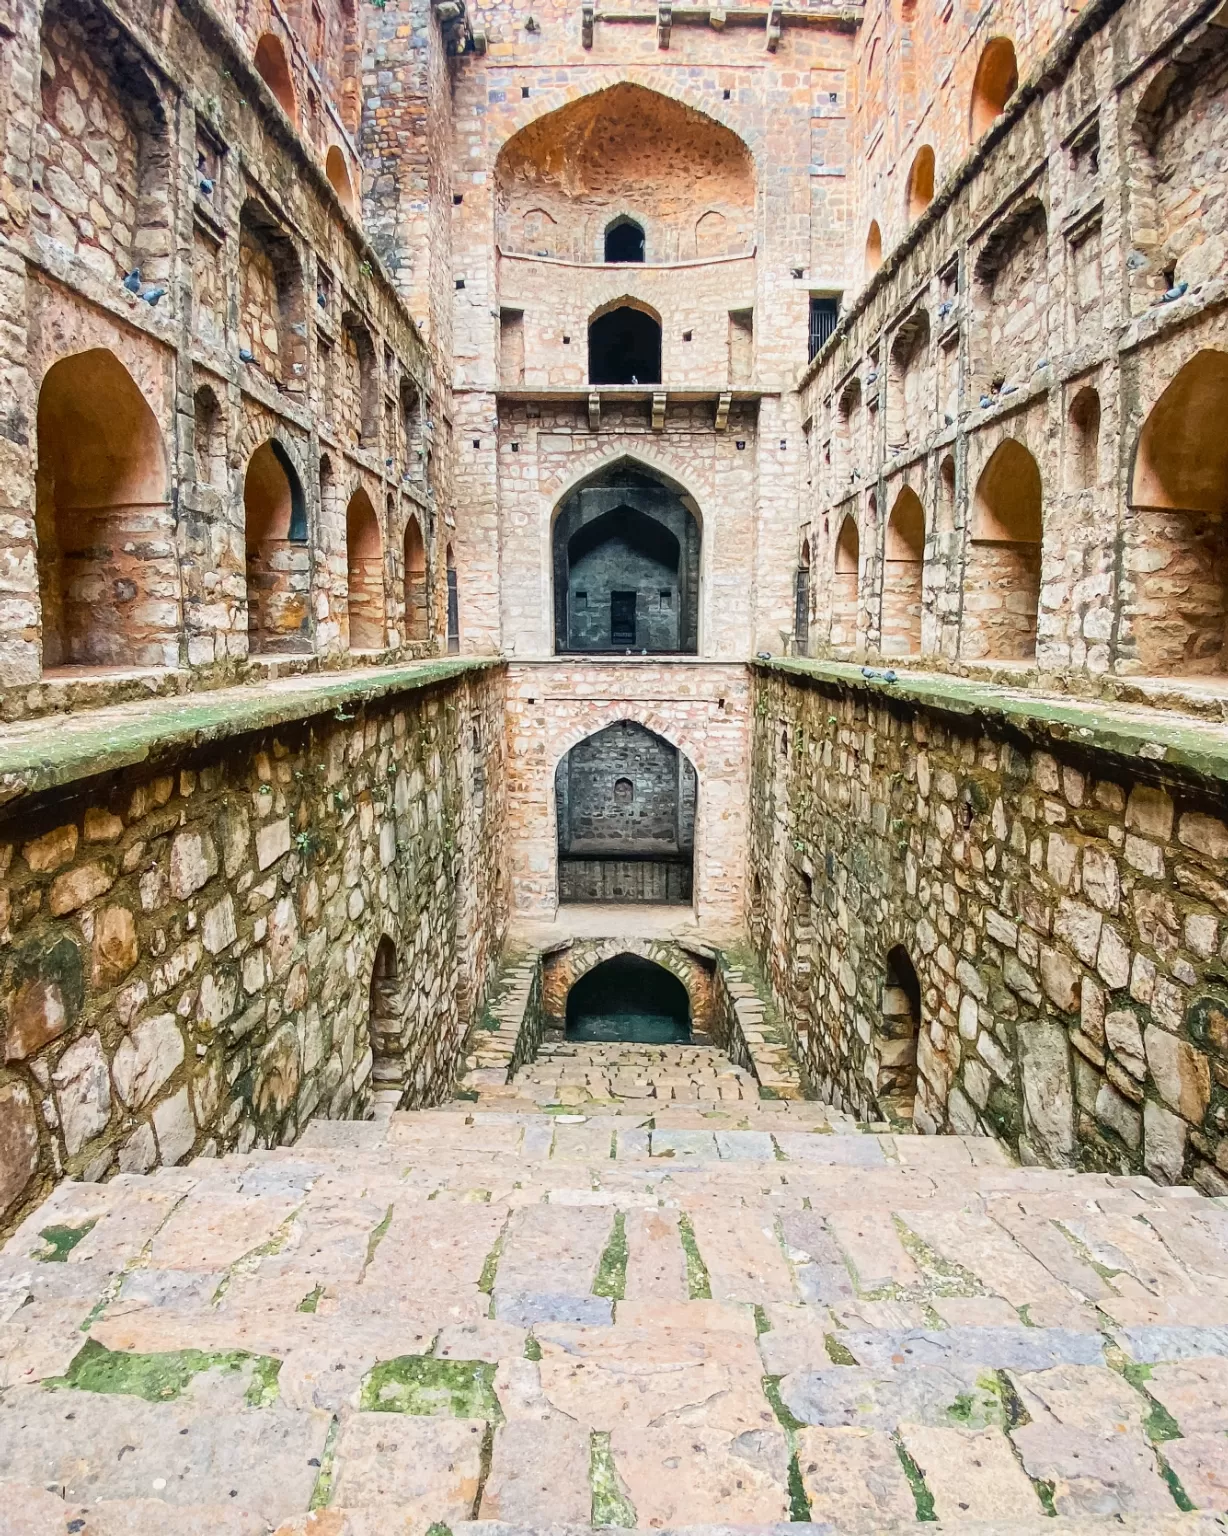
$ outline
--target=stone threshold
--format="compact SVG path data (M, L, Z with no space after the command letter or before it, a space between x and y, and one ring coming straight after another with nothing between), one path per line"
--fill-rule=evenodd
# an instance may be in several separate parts
M394 666L291 676L262 683L137 701L74 714L47 716L0 727L0 805L68 783L144 763L205 744L422 689L504 665L502 658L466 658L448 657Z
M868 677L859 665L798 658L775 658L751 664L759 673L775 673L872 697L879 702L893 700L965 719L988 718L1017 729L1035 742L1073 745L1130 759L1136 770L1139 761L1228 784L1228 726L1216 720L1143 706L1134 706L1019 689L933 673L898 672L893 682L884 679L885 666L870 667Z

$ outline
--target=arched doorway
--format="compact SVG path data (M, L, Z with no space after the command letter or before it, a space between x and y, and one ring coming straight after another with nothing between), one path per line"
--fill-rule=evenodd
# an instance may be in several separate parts
M655 1044L689 1043L691 1037L689 996L682 982L664 967L634 954L621 954L601 963L585 974L571 987L566 1003L566 1033L569 1040L597 1042L616 1041Z
M604 258L606 263L643 263L645 259L645 231L639 223L628 216L619 216L606 228L604 239Z
M859 580L859 535L856 520L852 513L847 513L842 523L835 543L832 598L831 643L837 646L851 646L857 643L860 625Z
M636 721L620 720L578 743L559 762L555 775L559 902L690 903L692 899L694 832L697 792L696 773L688 758L670 743Z
M1228 435L1223 429L1228 409L1228 353L1209 349L1198 352L1178 372L1153 406L1140 433L1131 477L1128 539L1133 546L1132 581L1126 600L1138 661L1148 671L1195 675L1228 672Z
M970 136L975 141L993 124L1018 86L1018 69L1014 45L1008 38L998 37L990 40L985 46L979 60L974 80L970 110Z
M284 46L278 37L266 31L258 40L253 59L255 67L291 121L297 122L297 106L291 70Z
M385 646L384 619L383 551L378 517L367 493L360 488L351 497L346 513L347 565L348 582L347 591L349 646L350 650L380 650Z
M661 382L662 356L662 331L660 317L645 307L629 302L624 302L595 316L589 324L589 382L596 385L657 384Z
M417 518L411 514L407 524L404 542L404 591L405 633L407 641L416 642L425 641L428 637L428 601L426 555L424 543Z
M691 498L653 474L624 461L590 478L563 501L553 527L556 653L628 651L695 654L698 648L700 533L697 510Z
M284 447L274 439L259 446L249 461L244 483L245 537L249 649L250 654L300 652L309 647L310 603L310 562L306 502L296 470Z
M886 533L882 597L881 647L885 655L910 655L921 650L923 561L925 534L925 518L921 501L911 488L903 487L897 497L889 517Z
M179 664L180 581L162 438L156 418L133 378L110 350L94 349L60 360L48 370L40 390L37 417L36 526L44 669L68 665L165 667Z
M917 1046L921 1023L921 987L915 968L906 950L897 945L887 954L882 987L880 1020L873 1039L879 1065L876 1095L881 1112L892 1119L907 1121L912 1120L917 1088Z
M373 961L368 997L369 1036L374 1062L373 1074L377 1082L400 1082L403 1062L404 993L396 948L391 938L385 935L379 941Z
M1009 437L996 448L978 479L974 500L970 545L964 582L964 638L960 649L966 657L999 660L1031 660L1035 655L1041 574L1042 486L1038 465L1026 447Z

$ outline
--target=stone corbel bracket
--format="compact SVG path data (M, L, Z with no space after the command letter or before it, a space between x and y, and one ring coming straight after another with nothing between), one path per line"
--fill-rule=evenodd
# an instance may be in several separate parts
M595 6L592 0L586 0L582 6L581 19L581 38L583 48L590 50L593 46L593 39L595 15Z
M596 391L591 391L588 397L588 417L590 430L596 432L600 429L601 417L601 403L600 394Z
M669 50L672 25L672 5L669 0L660 0L657 11L657 25L658 47L664 50Z
M651 423L653 431L659 432L664 430L666 413L667 393L663 390L653 391L652 402L652 414Z
M719 396L716 410L715 423L715 431L724 433L727 429L732 397L730 391L724 391Z
M766 49L773 54L777 51L782 35L783 18L780 4L774 3L769 7L766 32Z

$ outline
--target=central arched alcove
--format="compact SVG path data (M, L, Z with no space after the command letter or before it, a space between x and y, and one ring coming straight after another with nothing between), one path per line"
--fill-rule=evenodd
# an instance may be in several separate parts
M750 253L754 246L756 183L753 155L740 137L718 121L657 91L624 81L581 97L524 125L500 150L495 171L499 246L505 251L585 262L652 260L655 264Z
M665 968L635 954L620 954L597 965L574 984L568 993L566 1009L566 1038L581 1041L617 1041L656 1044L688 1043L691 1038L689 997L681 981Z
M637 721L622 720L602 729L574 746L559 762L555 775L559 901L568 902L688 903L692 900L694 832L697 789L696 772L684 753Z
M634 302L622 302L598 313L590 322L588 334L589 354L589 382L598 385L644 385L660 383L662 368L662 329L659 316Z
M652 653L696 653L698 637L700 534L697 511L690 497L652 473L623 461L591 477L562 502L554 522L555 652L646 651Z
M245 541L249 650L252 654L302 651L310 646L310 555L305 497L297 472L285 448L274 438L259 446L249 461L244 483Z

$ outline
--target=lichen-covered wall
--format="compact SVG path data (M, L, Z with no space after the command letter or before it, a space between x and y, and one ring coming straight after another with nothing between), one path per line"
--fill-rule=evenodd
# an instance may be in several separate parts
M1219 783L1099 750L1039 744L991 713L967 720L850 682L788 677L761 667L756 674L752 761L750 925L754 943L818 1095L874 1119L895 1079L897 1001L886 959L896 945L905 949L921 985L915 1123L922 1131L988 1132L1004 1139L1028 1161L1149 1172L1163 1181L1190 1179L1212 1194L1228 1193L1228 922L1226 798Z
M8 808L0 827L0 1020L5 1048L0 1073L0 1223L11 1223L61 1175L93 1179L211 1152L293 1140L309 1115L361 1116L372 1091L371 982L376 948L386 936L396 951L391 985L379 989L380 1037L400 1035L399 1060L380 1062L379 1082L400 1082L410 1106L445 1098L459 1066L461 1047L500 945L504 916L502 671L496 668L220 743L151 767L88 780ZM383 1017L392 996L400 1020Z

